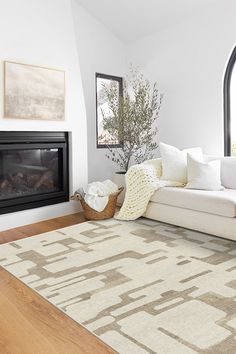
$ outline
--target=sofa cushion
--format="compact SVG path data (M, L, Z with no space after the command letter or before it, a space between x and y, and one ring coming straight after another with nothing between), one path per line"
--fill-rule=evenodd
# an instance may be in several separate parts
M236 217L236 190L228 189L221 191L216 191L194 190L182 188L172 187L165 187L155 192L151 198L151 201L157 203L164 204L187 209L195 210L212 214L229 217Z
M236 173L236 157L219 157L206 155L205 157L207 161L212 161L218 159L222 160L221 161L221 177L222 185L227 188L230 189L236 189L236 177L235 179Z
M200 147L187 149L181 151L177 148L168 144L160 143L160 149L162 160L162 173L161 180L169 180L178 182L183 183L187 183L187 153L190 153L194 157L200 160L204 159L203 158L202 150Z
M185 188L189 189L208 190L215 191L224 189L221 184L221 160L216 160L207 162L199 161L191 156L190 154L187 154L187 172L188 182Z

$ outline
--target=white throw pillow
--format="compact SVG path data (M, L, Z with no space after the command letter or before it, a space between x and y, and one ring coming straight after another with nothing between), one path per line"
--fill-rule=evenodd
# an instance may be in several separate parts
M205 162L199 161L188 154L187 157L187 168L188 182L185 188L191 189L212 190L220 190L224 189L221 184L221 161L217 160L209 162Z
M157 177L160 178L162 175L162 160L161 158L157 158L155 159L147 160L142 163L147 164L154 166L153 167L155 168Z
M194 148L186 149L182 151L175 147L160 142L160 149L162 160L162 168L163 170L161 179L165 180L169 180L183 183L187 183L187 153L192 153L190 154L200 160L203 159L202 149L198 147L199 148Z

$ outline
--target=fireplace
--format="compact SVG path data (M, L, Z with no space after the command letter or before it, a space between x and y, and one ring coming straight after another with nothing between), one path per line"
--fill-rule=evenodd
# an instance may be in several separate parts
M29 209L69 201L68 157L68 133L64 132L6 132L0 132L0 214Z

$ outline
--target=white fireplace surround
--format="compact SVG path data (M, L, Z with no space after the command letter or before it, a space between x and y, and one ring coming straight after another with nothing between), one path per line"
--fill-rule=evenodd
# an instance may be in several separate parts
M3 60L9 60L65 70L66 76L66 102L65 121L60 122L12 119L3 119L3 100L2 89L0 96L0 130L5 131L29 131L69 131L70 151L70 184L71 192L81 186L87 183L87 130L85 106L79 61L70 1L61 0L57 2L49 1L42 2L37 0L30 2L26 0L19 1L9 0L1 7L0 18L0 82L3 82ZM57 217L77 212L79 208L79 203L69 202L8 214L0 215L0 231Z
M32 209L28 210L15 212L7 214L0 215L0 231L8 230L7 229L48 219L61 216L75 213L81 211L80 203L73 201L68 202ZM78 188L78 186L85 184L81 179L81 184L79 184L79 179L72 177L76 174L76 170L79 176L78 165L73 158L77 155L72 151L76 145L76 143L73 148L73 134L70 130L69 135L69 175L70 195L72 195L74 190Z

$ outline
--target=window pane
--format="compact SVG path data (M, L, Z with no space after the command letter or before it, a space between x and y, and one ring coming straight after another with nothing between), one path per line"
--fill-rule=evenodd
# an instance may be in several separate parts
M118 145L119 141L109 134L109 132L104 129L103 122L103 115L112 117L113 116L112 112L109 107L106 96L106 94L105 90L111 88L111 86L115 87L115 90L117 90L117 95L119 95L120 83L118 80L106 78L104 77L97 77L97 138L98 146L111 145Z
M235 64L232 72L230 88L230 101L231 105L230 109L231 121L231 154L234 156L236 156L236 66Z

